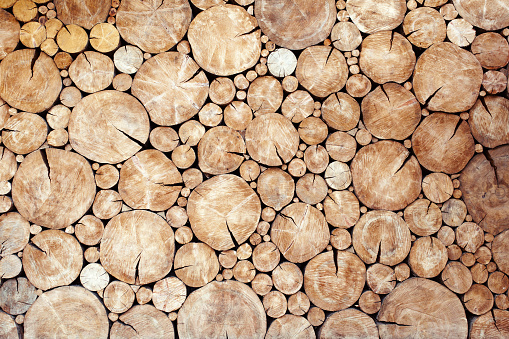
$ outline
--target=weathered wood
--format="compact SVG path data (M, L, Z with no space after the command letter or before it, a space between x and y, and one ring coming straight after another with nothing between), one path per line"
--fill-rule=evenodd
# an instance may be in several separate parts
M391 30L400 25L403 21L406 10L406 2L403 0L386 0L374 2L367 0L350 0L346 5L346 9L352 21L363 33L367 33L369 34L385 30Z
M388 139L403 140L410 136L418 125L421 118L421 108L419 103L413 94L402 86L394 83L388 83L378 87L372 92L367 95L362 101L362 112L363 122L367 129L376 137L380 139Z
M323 119L327 124L330 127L340 131L348 131L355 127L358 124L361 112L360 107L356 100L346 93L337 92L339 93L331 94L323 103L321 110Z
M301 316L307 313L310 307L310 301L308 297L307 297L305 293L299 291L288 298L288 309L290 313L294 315Z
M326 141L325 147L330 157L335 160L343 162L348 162L355 156L357 145L355 138L348 134L343 132L338 131L329 135ZM360 107L359 112L360 114Z
M205 102L208 93L209 83L204 72L199 70L198 65L188 55L176 52L159 53L145 62L138 71L133 81L131 93L142 102L149 113L151 121L159 125L175 125L183 122L196 115Z
M359 308L365 313L370 314L374 314L378 312L380 308L381 302L380 296L372 291L365 291L361 296L359 299L358 304L359 302Z
M300 84L312 94L318 97L323 98L328 96L333 93L338 92L345 86L348 76L348 68L345 58L342 53L330 46L313 46L305 49L299 56L296 71L296 76Z
M121 92L108 90L95 93L84 97L73 110L69 122L69 140L74 150L93 161L114 164L126 160L140 150L142 145L146 142L149 136L149 120L144 106L131 95Z
M465 47L470 45L474 40L476 36L476 32L471 24L467 21L463 19L454 19L448 23L447 28L447 35L448 39L456 45L461 47Z
M11 315L16 315L23 314L27 311L37 298L36 289L26 278L21 277L16 279L11 279L4 281L0 289L0 306L3 311Z
M135 299L135 294L132 288L127 283L120 281L113 281L105 288L103 300L105 305L111 312L120 314L126 312L132 306Z
M271 291L263 297L263 306L268 316L272 318L280 318L286 313L287 309L287 302L286 298L282 292L276 291Z
M188 212L191 227L197 238L209 245L216 250L227 250L238 244L244 243L255 230L261 213L261 206L259 198L256 194L243 179L234 175L220 175L205 181L194 190L189 197Z
M96 263L91 263L83 268L80 274L80 281L83 286L90 291L99 291L104 289L108 286L109 280L109 275L101 265Z
M492 273L491 273L488 280L488 288L495 294L501 294L505 293L508 289L509 285L509 278L504 273L497 271Z
M418 196L421 190L421 180L422 174L421 169L417 160L402 144L392 141L381 141L374 144L368 145L359 150L352 161L351 168L354 188L358 198L362 202L368 207L378 209L398 210L404 208L414 201Z
M293 203L284 208L277 216L271 228L271 238L286 259L295 263L301 263L307 261L323 251L329 242L330 236L326 220L322 213L314 207L303 203Z
M508 216L505 212L509 203L509 197L507 179L507 173L508 169L507 156L509 153L509 146L502 146L495 149L486 151L486 154L479 154L474 157L463 171L460 177L461 187L463 194L463 198L474 221L485 231L496 235L509 228L509 220Z
M54 2L58 17L64 24L76 24L90 30L95 24L106 21L111 5L111 0L101 0L97 1L93 0L87 0L83 1L79 0L55 0Z
M244 160L243 154L246 154L246 146L241 134L229 127L223 126L219 126L209 129L203 136L198 145L198 164L200 168L204 173L216 174L225 174L235 171L241 164Z
M357 48L362 42L362 38L361 34L359 30L355 24L350 22L338 22L333 26L331 33L331 38L333 46L341 51L351 51Z
M247 102L253 111L255 116L276 112L279 108L283 100L283 89L281 83L276 78L269 76L257 77L250 85L247 94Z
M364 39L362 43L359 64L363 73L376 83L381 84L392 81L399 83L405 82L412 74L416 61L415 54L412 49L412 46L408 40L397 32L387 31L375 33Z
M432 111L440 111L453 113L460 112L470 109L474 104L477 98L482 81L482 68L478 60L469 52L462 49L451 43L445 42L434 44L421 55L417 61L415 68L413 82L414 93L421 104L426 104L428 109Z
M131 74L136 73L141 66L143 62L143 53L138 47L127 45L123 46L116 51L113 56L114 60L115 67L120 71L127 74Z
M16 255L13 254L4 256L0 260L0 276L4 279L8 279L13 278L17 276L21 273L22 269L22 264L21 259Z
M175 248L174 239L174 234L170 226L159 215L146 211L140 210L121 213L110 220L105 228L100 247L100 257L101 263L107 272L119 280L132 284L145 284L159 280L169 272L172 266Z
M64 52L71 53L78 53L82 52L86 47L88 43L88 36L86 31L80 26L73 24L64 26L58 33L56 37L56 41L58 45Z
M97 245L101 241L103 234L104 230L104 226L101 220L96 217L92 215L84 215L75 225L75 236L82 244L90 246Z
M271 74L277 77L283 77L290 76L295 70L297 63L297 58L293 52L285 48L280 48L270 53L267 61L267 65L269 70Z
M463 294L467 292L470 288L472 284L472 275L470 271L466 266L459 262L452 261L447 264L441 274L441 278L445 286L446 286L452 291L459 294Z
M122 205L122 200L121 196L117 191L113 190L100 190L96 195L94 202L92 206L92 211L95 216L100 219L110 219L117 215L121 211Z
M22 44L26 47L31 48L35 48L40 47L42 43L46 40L46 31L45 27L38 22L28 22L22 26L19 35L19 39Z
M416 335L466 338L468 334L468 322L462 304L456 295L443 286L433 281L421 278L413 278L407 280L394 289L383 301L381 309L377 316L377 320L381 322L378 326L381 338L403 338Z
M266 331L266 316L263 306L258 297L247 285L234 281L225 281L223 282L213 282L191 293L180 310L177 323L178 334L180 338L195 338L205 336L215 337L227 335L232 338L264 338ZM196 326L198 320L201 325Z
M412 270L417 276L425 278L432 278L437 276L442 272L446 265L448 260L448 254L447 250L441 241L434 237L422 237L413 242L409 255L408 262Z
M87 51L78 55L78 56L69 67L69 76L76 86L81 90L88 93L94 93L105 89L112 84L114 73L114 65L112 60L104 54L92 51Z
M175 255L175 262L174 267L175 273L179 279L183 281L187 286L196 287L202 287L214 279L219 271L219 262L215 253L211 247L203 243L188 243L180 248Z
M260 174L257 181L257 191L262 202L278 211L288 205L293 199L295 188L295 183L289 174L278 168L269 168Z
M328 133L328 129L326 124L319 118L313 116L305 118L300 124L298 131L300 139L309 145L316 145L323 142L327 137Z
M424 48L429 48L431 45L445 41L446 35L446 25L443 17L437 10L427 7L419 7L419 8L409 11L405 17L403 24L403 29L405 34L410 42L417 47Z
M114 322L111 328L110 337L115 339L137 337L149 336L153 338L161 339L165 338L172 339L174 338L174 329L170 319L162 312L150 305L138 305L133 307L127 312L119 316L119 320Z
M49 148L34 152L28 155L21 164L13 180L12 191L12 197L18 212L31 222L47 227L57 229L65 228L83 216L92 204L96 190L93 173L88 162L80 155L62 150Z
M83 288L76 286L64 286L44 293L35 301L26 314L24 322L24 334L25 338L37 338L51 336L64 336L83 337L108 338L109 324L105 308L95 295Z
M287 295L291 295L298 292L301 288L303 283L303 275L299 267L291 262L285 262L278 265L272 272L272 277L273 283L275 288L281 292Z
M325 199L323 203L325 215L328 223L335 227L348 228L355 225L360 215L359 202L354 194L348 191L337 191L329 194Z
M471 253L475 253L480 246L484 243L484 233L482 229L475 223L471 222L466 222L456 228L456 243L466 251Z
M268 339L284 338L309 339L315 339L316 337L312 326L306 318L299 316L287 314L273 321L267 331L265 338Z
M306 267L304 274L304 287L306 294L314 305L328 311L338 311L350 307L357 301L361 294L366 280L366 269L364 263L354 254L344 251L338 251L335 253L329 251L320 254L310 260Z
M319 338L322 339L345 338L365 338L374 339L379 338L378 329L373 319L357 309L350 308L348 309L333 313L327 319L319 331Z
M259 59L261 47L260 34L255 17L251 16L241 6L226 4L212 7L198 14L193 20L187 33L196 62L204 69L211 73L221 76L233 75L241 72L254 66ZM223 57L211 58L211 54L223 55Z
M465 167L474 154L474 140L472 136L467 122L460 119L459 116L443 113L433 113L424 119L422 123L418 126L412 137L412 147L418 160L422 166L431 171L452 174L459 172Z
M344 168L340 162L333 162L329 164L329 157L325 148L320 145L313 145L315 146L308 147L304 153L304 160L308 170L313 173L318 174L322 173L326 171L325 175L326 181L329 185L331 187L338 190L343 188L337 188L346 185L345 189L351 183L351 176L349 168L344 175L343 172Z

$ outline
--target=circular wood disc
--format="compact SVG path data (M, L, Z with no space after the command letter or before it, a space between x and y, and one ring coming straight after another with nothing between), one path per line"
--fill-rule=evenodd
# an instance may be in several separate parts
M290 120L295 123L299 123L306 118L312 114L314 110L314 101L311 95L307 91L303 90L298 90L291 93L287 96L283 102L281 107L281 111L284 116Z
M132 96L122 92L108 90L95 93L84 97L73 109L69 122L69 141L74 150L91 160L103 163L116 163L126 160L140 150L149 137L149 120L144 106Z
M58 230L48 230L40 233L33 237L23 253L23 263L24 271L27 277L33 285L40 289L45 290L60 286L67 285L71 283L79 276L83 262L83 253L80 245L77 240L73 236Z
M17 326L12 316L8 315L8 314L1 311L0 312L0 334L3 338L10 339L18 339L20 336Z
M509 45L507 39L498 33L492 32L487 32L476 37L471 46L471 51L485 69L498 69L507 65L509 61Z
M11 254L14 254L23 250L29 241L30 233L30 223L22 216L15 212L11 212L0 215L0 256L4 257Z
M69 67L69 76L75 85L81 90L88 93L94 93L105 89L112 84L114 73L114 65L112 60L106 55L92 51L87 51L78 55L78 56Z
M331 128L341 131L348 131L356 127L359 121L361 111L360 106L356 100L347 93L338 92L330 95L323 103L321 108L322 118L327 124Z
M482 68L479 62L473 54L449 42L444 42L435 44L425 51L419 58L415 67L413 82L414 93L421 104L426 105L430 111L438 111L454 113L458 112L462 112L469 109L473 106L477 99L483 78Z
M185 34L191 21L192 12L188 1L184 0L151 0L147 1L139 0L123 0L121 3L116 15L116 26L123 39L130 43L139 47L144 51L150 53L159 53L167 51L179 42Z
M294 338L297 339L314 339L316 338L313 327L306 318L299 316L289 314L285 314L285 315L273 321L268 329L265 338L266 339Z
M324 98L333 93L338 92L344 87L348 78L348 67L345 58L341 52L330 46L313 46L305 49L299 56L296 69L296 76L300 84L312 94L318 97Z
M335 254L331 250L318 255L307 263L304 274L304 287L306 294L314 305L328 311L338 311L352 306L359 298L365 285L366 277L366 269L364 263L354 254L344 251L339 251Z
M441 277L444 284L446 286L452 291L459 294L463 294L467 292L470 288L472 284L472 275L469 269L465 265L460 262L456 261L452 261L447 264L442 272Z
M46 140L48 127L45 120L40 115L29 113L19 113L10 117L5 124L2 133L2 142L8 149L17 154L27 154L39 148Z
M156 55L145 62L138 71L132 83L131 93L143 103L148 111L152 122L159 125L173 125L181 123L196 115L207 99L209 83L205 74L189 56L178 52L168 52Z
M115 321L111 327L110 338L115 339L142 337L157 339L173 339L175 335L173 325L168 316L151 305L138 305L133 307L129 311L119 316L119 321Z
M351 22L339 22L334 25L331 34L331 39L334 46L341 51L351 51L357 48L362 42L362 38L361 34L359 30L355 24Z
M474 221L487 232L491 233L495 235L509 228L509 219L507 213L509 206L509 186L505 178L507 177L509 169L509 146L502 146L493 150L487 150L487 156L484 154L479 154L474 157L460 175L461 190L463 194L463 198Z
M356 224L360 215L359 202L354 194L346 189L342 191L335 191L329 194L325 199L323 203L324 210L327 222L334 227L348 228Z
M499 269L504 273L509 274L509 231L506 230L495 237L493 242L492 249L493 258Z
M455 8L460 15L470 23L475 26L489 31L502 29L509 26L509 9L505 1L495 1L487 3L485 0L453 0Z
M472 134L477 141L486 147L493 148L500 145L509 143L509 100L500 96L490 96L492 95L479 99L470 110L468 120Z
M302 203L293 203L282 210L277 216L271 228L271 238L286 259L295 263L301 263L307 261L323 251L329 242L330 235L327 223L325 218L321 212L313 206Z
M469 126L467 122L460 119L458 115L442 113L433 113L424 119L415 131L412 137L412 147L415 154L421 165L427 169L434 172L444 172L448 174L453 174L462 170L467 164L474 154L475 150L474 140L471 134Z
M250 338L264 338L266 331L266 316L263 306L258 297L248 285L235 281L228 280L221 282L212 282L190 294L178 314L177 326L179 338L188 339L207 337ZM200 326L196 326L199 322Z
M93 203L96 190L93 172L88 162L80 155L62 150L50 148L31 153L23 161L14 177L12 187L12 197L18 212L31 222L43 226L56 229L64 228L70 225L83 216Z
M203 136L198 145L198 165L203 172L216 175L220 174L224 174L235 171L241 165L244 160L243 154L247 153L244 140L238 132L227 126L219 126L209 129Z
M2 33L0 36L0 61L4 58L10 53L14 51L18 44L20 35L20 24L13 15L6 11L0 8L0 30Z
M334 0L321 0L317 1L303 0L294 1L288 0L279 0L275 1L263 0L255 0L255 15L263 32L277 45L283 47L294 50L300 50L319 43L328 37L336 19L336 7Z
M276 112L280 106L283 100L283 89L281 83L275 78L271 76L265 76L263 77L258 77L250 84L247 95L247 102L256 116Z
M386 265L393 266L403 261L407 256L410 250L411 242L410 230L404 220L395 213L390 211L376 210L367 213L362 216L354 227L352 240L355 251L360 258L367 264L372 264L376 262Z
M406 81L412 74L416 61L415 53L413 51L412 46L408 40L397 32L389 31L383 31L371 35L365 38L362 43L359 61L359 65L364 74L377 83L382 84L392 81L399 83Z
M105 308L96 296L83 288L76 286L65 286L44 293L36 300L26 314L24 322L24 338L59 337L107 338L108 338L109 324Z
M83 27L90 30L95 24L106 21L111 5L111 0L54 0L55 8L57 12L57 17L65 24L75 24Z
M411 278L398 285L383 301L376 320L383 322L378 324L381 338L405 338L413 336L459 338L467 338L468 332L468 324L463 306L455 294L442 285L433 281L421 278Z
M182 177L178 170L171 160L166 157L162 152L153 149L149 149L138 153L125 162L122 167L120 173L120 179L118 185L118 190L123 201L132 208L137 209L148 209L154 211L161 211L166 210L172 206L176 201L182 188Z
M394 83L388 83L378 87L364 98L362 102L362 108L363 122L368 130L376 137L380 139L390 139L403 140L412 134L420 121L421 115L421 106L413 94L402 86Z
M189 27L187 34L196 61L202 68L211 73L221 76L233 75L241 72L254 66L259 59L261 49L260 32L257 21L254 17L248 14L246 10L239 6L227 4L223 5L214 6L198 14L193 20ZM222 57L211 57L211 55L219 55Z
M218 259L213 249L209 246L203 243L188 243L181 247L176 253L174 263L174 270L176 275L185 285L196 288L204 286L215 278L218 273L220 268Z
M400 25L403 21L405 13L407 8L405 0L383 0L379 1L363 0L349 0L346 5L346 9L352 21L358 28L361 31L369 34L385 30L391 30Z
M319 338L322 339L347 338L358 338L375 339L379 338L378 333L378 329L373 319L366 314L356 309L351 308L331 314L326 320L319 331Z
M417 47L424 48L428 48L432 45L444 41L446 37L446 26L444 18L437 10L427 7L420 7L410 11L405 17L403 24L403 29L405 34L410 42Z
M288 162L294 157L297 152L299 144L299 134L291 122L281 114L275 113L269 113L257 117L250 122L246 130L245 137L247 150L250 156L256 161L269 166L280 166Z
M12 52L4 58L0 64L0 96L4 100L11 106L23 111L38 113L48 109L52 106L58 97L62 88L62 82L59 71L52 58L44 53L38 53L33 49L23 49Z
M123 212L111 219L105 228L100 247L100 259L101 263L108 273L120 280L130 284L147 284L158 280L166 276L172 267L175 248L173 231L163 218L154 213L141 210Z
M351 168L354 188L360 201L370 208L377 209L398 210L403 209L417 198L421 190L421 184L422 174L420 166L416 158L410 154L408 150L401 144L393 141L382 141L366 146L360 149L351 163Z
M175 277L169 277L156 282L153 289L152 300L157 309L161 310L165 312L170 312L178 310L184 302L187 296L186 285L179 279Z
M196 187L189 197L187 209L191 227L196 237L216 250L222 251L232 248L237 244L243 244L256 229L261 212L261 204L257 195L243 179L234 175L226 174L213 177Z
M294 196L295 188L295 184L291 176L286 172L278 168L269 168L260 174L257 183L257 191L262 202L278 211L280 210L291 202Z
M502 339L509 336L509 329L508 325L509 317L509 311L497 309L493 309L492 312L488 312L476 318L472 323L470 330L470 338L474 339L478 339L493 338Z
M408 262L412 270L417 276L425 278L432 278L438 276L446 266L448 259L447 249L446 248L441 241L434 237L428 237L421 237L414 241L408 258Z
M442 214L440 208L435 204L426 199L419 199L414 202L405 208L404 215L404 219L411 231L418 236L427 236L436 233L440 228L442 224Z
M20 278L5 280L0 289L0 308L11 315L16 315L23 314L27 311L37 298L36 289L25 277L18 277Z

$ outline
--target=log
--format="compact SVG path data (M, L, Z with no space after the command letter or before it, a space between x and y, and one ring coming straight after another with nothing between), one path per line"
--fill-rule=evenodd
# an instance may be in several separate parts
M336 191L329 194L325 199L323 203L326 220L330 224L335 227L348 228L356 224L360 216L359 202L354 194L348 191Z
M79 243L73 236L58 230L48 230L40 233L32 238L30 242L23 252L23 265L25 274L32 284L39 289L46 290L51 289L55 287L68 285L74 281L79 275L83 264L83 252Z
M60 94L60 102L64 105L68 107L74 107L79 103L82 98L82 95L79 89L73 86L70 86L63 89L62 90Z
M250 122L246 129L245 136L247 150L252 159L264 165L271 166L280 166L288 162L294 157L297 152L299 144L299 134L291 122L280 114L273 113L269 113L257 117Z
M252 289L256 292L256 294L263 296L270 292L272 288L273 285L271 277L269 275L262 273L258 273L255 277L251 282Z
M353 245L356 253L366 264L370 264L378 262L385 265L393 266L404 260L407 256L410 250L411 243L410 236L410 232L407 225L402 218L393 212L387 211L371 211L361 216L354 228L352 238Z
M273 113L277 111L281 105L283 100L283 89L281 83L275 78L271 76L257 77L250 85L247 94L247 102L252 109L255 116L263 115L269 113Z
M271 74L277 77L284 77L289 76L294 73L297 65L297 59L294 53L287 49L283 48L279 48L269 54L267 61L267 66Z
M275 288L281 292L287 295L291 295L297 293L301 289L303 282L303 275L299 267L291 262L285 262L278 265L272 272L272 277L273 283Z
M101 220L96 217L92 215L84 215L75 225L75 235L78 240L83 244L88 246L92 246L97 245L101 241L103 234L104 230L104 226Z
M362 42L362 38L361 34L359 30L355 24L350 22L338 22L333 26L331 33L331 40L334 47L343 52L355 50Z
M177 326L179 338L190 339L204 336L213 337L226 336L227 331L230 338L264 338L266 331L266 316L263 306L258 297L247 285L234 281L226 281L222 282L213 282L191 293L180 310L177 322ZM197 320L202 325L196 326Z
M508 17L509 11L506 7L498 3L488 8L484 9L484 2L477 0L473 1L457 0L453 0L454 6L460 15L473 25L488 31L501 29L509 25L509 21Z
M484 243L484 233L482 229L475 223L471 222L466 222L456 228L456 243L466 251L471 253L475 253L480 246Z
M384 265L376 263L367 269L367 283L371 290L377 294L389 294L394 288L396 284L395 272L391 267Z
M100 219L110 219L120 213L122 206L122 199L120 195L117 191L113 190L100 190L96 195L94 202L92 206L92 211L95 216Z
M14 16L1 8L0 13L0 22L2 23L0 27L2 32L0 36L0 60L4 59L8 54L12 53L17 46L19 41L20 35L20 25Z
M192 239L194 235L190 227L185 226L178 228L175 232L175 241L180 244L185 244L189 243Z
M105 89L111 85L114 75L114 65L112 60L106 55L92 51L87 51L80 54L72 63L69 68L69 76L75 85L82 91L89 93L94 93Z
M209 96L212 101L213 102L219 105L226 105L230 103L235 97L235 86L232 80L226 77L217 77L210 85L209 92Z
M404 219L411 231L418 236L426 236L434 234L441 228L442 220L442 213L436 204L426 199L419 199L414 202L405 208L404 213Z
M136 293L136 299L139 304L142 305L146 304L152 300L153 293L151 288L143 287L141 287Z
M328 132L328 128L326 124L319 118L313 116L305 118L300 124L298 131L300 138L304 142L309 145L316 145L323 142L327 138Z
M355 99L348 94L337 92L339 93L332 94L324 101L322 107L321 106L322 117L329 127L341 131L348 131L354 128L358 124L361 111L360 106Z
M418 125L421 118L421 108L419 103L412 93L400 85L393 83L388 83L378 87L372 92L365 96L361 103L362 115L364 124L371 134L380 139L388 139L403 140L410 136Z
M30 235L30 223L22 216L16 212L11 212L0 215L0 241L1 245L0 250L0 255L3 257L22 251L28 243Z
M220 175L207 180L195 189L189 197L188 212L191 227L197 238L209 245L216 250L227 250L238 244L244 243L255 230L260 216L261 210L260 200L255 193L243 179L234 175Z
M467 208L465 204L462 200L454 199L450 199L444 203L441 210L442 212L442 218L445 224L454 227L461 225L465 219L467 212Z
M360 149L352 161L351 168L354 188L359 200L369 208L395 210L399 210L404 208L414 201L419 195L421 188L421 169L417 160L402 144L392 141L380 141L375 144L369 145ZM392 189L395 187L399 189Z
M444 172L448 174L452 174L457 173L463 170L474 154L474 140L472 136L467 122L460 119L459 116L443 113L433 113L424 119L423 121L417 128L412 136L412 147L418 160L422 166L431 171L436 172Z
M133 307L127 312L121 315L112 325L110 333L110 338L120 339L141 336L141 337L148 336L155 339L161 339L165 338L172 339L174 338L174 329L170 319L162 312L150 305L138 305Z
M263 306L268 316L272 318L280 318L286 313L287 309L287 302L286 298L282 292L276 291L271 291L263 297Z
M403 21L406 9L406 4L404 0L385 0L377 2L373 2L364 0L356 0L347 2L346 9L351 19L361 32L369 34L385 30L391 30L400 25Z
M455 293L460 294L464 294L469 290L472 285L472 275L470 271L466 266L459 262L451 261L446 265L441 274L441 278L445 286Z
M314 207L303 203L292 203L283 209L277 216L272 225L270 237L281 253L287 260L296 263L301 263L309 260L324 250L329 242L330 236L326 220L322 213Z
M74 150L93 161L114 164L126 160L140 150L149 137L149 120L145 108L134 97L122 92L108 90L95 93L84 97L73 110L69 122L69 141Z
M263 0L255 0L255 15L263 32L277 45L294 50L300 50L319 43L326 39L330 33L335 21L337 11L333 0L321 0L318 2L304 1L292 2L281 0L274 2Z
M96 263L91 263L83 268L80 274L80 282L87 290L92 291L99 291L104 289L108 286L109 280L109 275L101 265Z
M336 311L348 308L354 304L359 298L362 292L366 279L366 269L364 263L354 254L343 251L338 251L335 253L329 251L320 254L310 260L306 267L304 274L304 287L306 294L314 305L328 311Z
M107 272L119 280L132 284L147 284L158 280L165 276L171 270L175 248L174 239L174 234L170 226L159 216L151 212L140 210L138 211L130 211L119 214L111 219L105 227L100 246L100 257L101 263Z
M501 294L505 293L508 289L509 285L509 278L503 273L499 271L497 271L490 274L488 280L488 289L495 294Z
M54 3L58 18L65 24L73 24L81 26L87 29L91 29L95 24L106 21L111 5L111 1L107 0L98 0L100 1L88 0L83 1L77 0L55 0Z
M493 256L493 259L499 269L504 273L509 274L509 231L506 230L495 237L491 248Z
M359 308L365 313L369 314L373 314L377 313L380 309L381 303L380 296L372 291L365 291L361 296L359 299L358 304L359 302Z
M504 73L496 71L489 71L484 74L483 78L483 82L482 84L484 89L490 94L497 94L503 92L507 87L507 77Z
M361 48L359 63L361 69L365 75L378 84L383 84L391 81L399 83L405 82L412 74L416 61L415 54L409 41L404 37L398 33L389 31L384 31L372 34L363 40Z
M205 74L189 56L178 52L169 52L156 55L145 62L136 73L130 92L144 104L153 122L158 125L169 126L181 123L196 115L205 102L208 93L209 83Z
M25 47L30 48L35 48L40 47L42 43L46 40L46 31L45 27L38 22L28 22L22 26L19 35L19 40Z
M490 95L486 97L479 99L471 109L470 108L468 122L474 138L485 147L494 148L509 142L509 130L507 127L507 117L509 110L509 100L502 97Z
M418 335L466 338L468 334L468 324L462 304L456 295L445 287L433 281L421 278L413 278L407 280L399 285L383 300L381 309L377 316L379 333L381 338L401 338Z
M118 190L123 201L132 208L137 209L148 209L152 211L161 211L166 210L172 206L176 201L182 188L182 179L181 175L174 164L162 152L155 150L146 150L138 153L125 162L120 171L120 179L118 183Z
M95 176L95 181L97 186L102 189L107 189L111 188L116 185L119 179L120 175L118 170L114 166L107 164L102 166L96 171Z
M351 176L349 168L343 176L344 167L342 166L340 162L333 162L329 164L329 156L325 148L319 144L314 146L308 147L304 153L304 160L308 170L313 173L318 174L325 172L326 181L331 188L338 189L344 185L346 185L344 178L346 175L346 182L351 183Z
M91 206L94 199L96 189L92 170L88 162L81 155L62 150L49 148L31 153L23 161L14 177L12 187L12 198L19 213L29 221L38 225L56 229L65 228L82 217Z
M245 103L241 101L234 101L224 109L224 121L227 126L238 131L244 131L253 118L253 112L250 106Z
M181 280L175 277L170 277L158 281L154 286L152 294L152 300L156 308L162 311L166 312L170 312L178 310L181 307L185 300L187 295L186 286Z
M118 91L127 91L131 88L132 84L132 78L129 74L121 73L120 73L113 78L113 88Z
M68 141L68 134L66 130L64 129L58 129L50 132L47 137L47 141L48 145L55 147L61 147L66 145Z
M369 78L364 75L360 74L355 74L348 78L346 85L346 89L349 94L354 97L363 97L367 95L371 90L371 82Z
M454 243L455 239L455 233L453 229L447 226L442 226L438 232L436 237L445 245L443 246L450 246ZM462 250L458 248L460 251Z
M422 185L423 191L426 197L434 203L443 203L452 197L454 189L452 181L449 176L443 173L431 173L424 178Z
M203 136L198 145L198 164L202 172L216 175L229 173L237 170L244 160L244 155L246 152L246 145L240 133L229 127L225 126L219 126L209 129Z
M316 339L315 333L310 322L303 317L289 314L287 314L273 321L269 327L265 336L266 339L285 338L308 339Z
M476 315L484 314L492 309L494 301L493 295L490 290L486 286L478 284L474 284L463 296L463 301L466 309L470 312Z
M197 121L193 120L189 120L180 126L179 131L179 135L181 142L190 146L196 146L205 133L205 128L202 124Z
M38 11L37 12L37 7L33 1L29 0L20 0L15 3L12 9L12 11L17 20L21 22L28 22L36 18Z
M460 177L461 187L463 193L463 197L470 214L475 222L486 232L496 235L509 228L509 219L505 211L509 203L508 196L507 174L507 155L509 151L509 146L502 146L492 150L487 150L486 154L479 154L474 157L463 171Z
M233 269L233 277L238 281L243 283L247 283L251 282L254 278L256 274L256 270L254 266L250 261L246 260L241 260L236 263L236 264Z
M213 6L225 4L227 2L224 0L191 0L192 3L198 8L202 10L205 10Z
M172 156L171 159L178 168L183 169L189 168L194 163L196 159L196 155L194 151L191 147L191 146L185 144L179 146L172 152Z
M506 55L509 51L509 45L506 39L498 33L492 32L487 32L476 37L471 46L471 51L481 64L483 68L490 69L498 69L506 66L509 62L509 56Z
M62 81L58 70L53 60L44 53L38 55L35 50L28 49L14 51L3 59L0 65L0 95L10 106L20 110L35 113L39 113L50 108L58 97L62 87Z
M290 203L294 197L295 183L289 174L278 168L269 168L260 174L257 181L257 191L262 202L266 205L272 207L277 211L279 211Z
M64 26L58 33L56 37L56 41L58 45L64 52L71 53L78 53L83 52L88 44L88 36L86 32L83 28L79 26L74 24Z
M319 331L319 338L322 339L345 338L365 338L374 339L379 338L378 329L373 319L364 313L356 309L352 308L333 313L328 317Z
M71 111L70 109L65 106L61 105L54 105L48 112L46 116L46 120L49 126L54 129L67 128Z
M105 309L99 300L90 292L78 286L64 286L44 293L35 301L26 314L24 322L24 334L26 338L38 338L48 336L64 336L106 338L108 337L109 325ZM62 316L71 312L73 313L73 317L68 317Z
M438 276L446 266L448 259L448 255L447 250L441 241L434 237L428 237L422 237L416 240L412 245L409 256L408 262L412 270L417 276L425 278L432 278Z
M37 299L36 289L26 278L20 277L16 279L11 279L4 281L0 289L0 306L3 311L11 315L17 315L24 314Z
M143 62L143 52L137 47L129 45L125 45L118 49L114 54L113 58L115 66L118 70L122 72L127 74L131 74L136 73L141 66Z
M274 243L270 242L263 242L256 246L252 253L253 258L252 259L254 266L258 271L263 272L269 272L274 270L279 263L280 259L280 253L277 247Z
M105 306L112 312L118 314L126 312L132 306L135 299L135 294L131 287L124 282L118 281L113 281L108 285L104 291L104 296L103 298Z
M193 51L193 55L200 67L213 74L221 76L226 76L240 73L254 66L259 58L261 49L260 32L257 28L258 24L256 19L240 6L226 4L212 7L198 14L193 20L187 33L189 42ZM224 56L223 57L211 58L213 54Z
M343 132L338 131L329 135L326 141L325 147L330 157L335 160L343 162L347 162L351 160L355 155L357 146L355 138L348 134Z
M14 321L11 316L1 311L0 312L0 335L7 339L15 339L19 338L20 333L19 335L18 329L15 322Z
M352 181L352 175L350 169L348 165L341 162L336 161L329 163L325 171L325 181L329 187L335 190L342 190L346 189L351 185ZM324 148L323 150L324 152L328 161L328 156ZM311 170L311 172L318 173L316 172ZM308 170L310 167L308 164Z
M116 27L109 23L99 23L92 28L90 32L90 43L93 48L97 51L103 53L107 53L111 52L115 50L119 47L120 40L120 36L118 31Z
M8 279L13 278L17 276L21 273L22 269L22 264L21 259L16 255L13 254L4 256L0 260L0 276L3 279Z
M348 76L348 68L345 58L341 52L329 46L313 46L305 49L299 56L295 73L300 85L301 85L313 95L321 98L325 98L333 93L338 92L345 86Z
M509 312L507 311L497 309L493 309L492 312L488 312L476 318L472 323L470 333L470 337L473 339L496 338L500 338L501 339L509 335L509 329L507 326L507 319L509 315Z
M180 248L175 255L175 260L174 268L176 276L187 286L196 287L201 287L212 281L215 278L219 271L219 262L215 253L211 247L203 243L188 243Z
M288 309L290 313L294 315L301 316L308 312L308 311L310 307L310 303L309 299L306 295L305 293L299 291L288 298Z
M447 35L448 39L456 45L461 47L465 47L470 45L474 40L476 36L476 32L471 24L467 21L463 19L454 19L448 23L447 28Z
M425 51L419 58L415 66L413 82L414 93L421 104L426 105L429 110L434 111L439 111L451 113L462 112L471 108L474 104L477 98L482 81L482 68L480 64L477 60L471 53L464 50L451 43L444 42L435 44Z
M422 48L428 48L434 44L439 43L444 41L447 33L446 26L443 16L436 10L428 7L419 7L419 8L409 11L405 17L403 24L403 30L407 38L414 46Z

